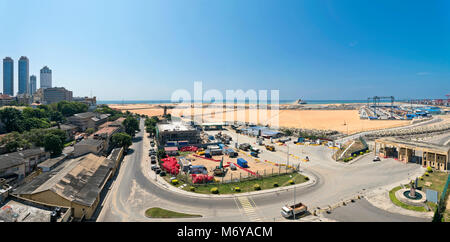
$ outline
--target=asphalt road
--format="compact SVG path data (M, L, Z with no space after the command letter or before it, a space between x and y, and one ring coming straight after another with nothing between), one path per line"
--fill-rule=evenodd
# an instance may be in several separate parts
M285 221L280 215L280 207L293 201L293 190L275 193L247 196L252 205L250 213L244 211L241 203L236 198L194 198L167 190L153 183L143 171L142 166L150 164L142 164L147 151L143 149L143 131L140 131L136 136L131 148L133 152L125 157L123 163L115 181L105 199L97 221L162 221L155 219L149 219L144 216L145 209L152 207L159 207L192 214L201 214L203 218L179 219L175 221L254 221L255 216L260 221ZM289 152L303 157L307 154L311 160L307 163L301 162L301 169L306 169L318 178L318 182L313 186L296 189L296 201L302 201L311 209L330 205L351 197L366 190L401 181L421 171L422 168L414 164L404 164L391 160L384 160L380 162L372 162L371 156L364 157L351 165L337 163L330 158L332 150L323 146L313 147L292 147ZM277 146L278 152L263 151L261 157L268 160L286 162L285 148ZM374 207L369 204L361 209L370 211L363 216L360 209L355 209L353 213L347 213L351 218L366 217L367 221L372 221L370 212ZM375 218L384 221L399 220L403 219L402 215L385 216L381 215ZM254 138L240 135L239 142L254 142ZM294 159L289 162L296 164L300 163L299 159ZM140 129L144 130L142 121Z
M326 218L338 221L353 222L430 222L430 220L422 218L396 214L391 213L373 206L365 199L361 199L356 201L355 203L351 203L346 206L340 207L334 210L329 214L323 214Z

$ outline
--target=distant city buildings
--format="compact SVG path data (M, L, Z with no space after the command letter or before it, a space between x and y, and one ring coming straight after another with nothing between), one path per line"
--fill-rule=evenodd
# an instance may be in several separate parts
M18 64L18 84L19 82L18 89L18 94L24 94L28 93L29 83L29 61L27 57L23 56L19 59Z
M40 71L40 87L38 87L37 75L30 75L30 69L29 60L26 56L22 56L18 61L18 89L16 95L14 89L14 60L10 57L5 57L3 60L3 91L0 95L0 106L14 105L18 104L25 105L29 105L34 102L35 105L44 104L49 104L62 101L74 101L84 103L89 106L89 111L95 110L96 106L96 97L73 97L73 93L63 87L53 87L52 80L52 71L48 66L44 66Z
M37 89L37 79L35 75L31 75L30 78L30 83L29 94L32 95L36 93Z
M52 70L46 66L44 66L40 71L40 88L44 89L48 88L52 88Z
M45 104L49 104L58 102L63 101L72 101L73 97L73 93L63 87L56 87L52 88L49 88L43 89L43 100Z
M3 59L3 94L8 94L6 95L13 96L14 94L14 62L11 57L7 57Z

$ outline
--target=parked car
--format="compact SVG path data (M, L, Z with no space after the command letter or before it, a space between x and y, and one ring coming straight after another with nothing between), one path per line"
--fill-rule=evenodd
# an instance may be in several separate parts
M155 171L157 168L157 166L156 165L152 165L151 168L151 170Z
M160 174L162 170L160 168L156 168L155 170L156 174Z
M372 160L375 162L378 161L382 161L381 160L378 156L374 156L376 157Z
M163 176L166 176L166 172L165 171L162 171L158 174L162 177Z

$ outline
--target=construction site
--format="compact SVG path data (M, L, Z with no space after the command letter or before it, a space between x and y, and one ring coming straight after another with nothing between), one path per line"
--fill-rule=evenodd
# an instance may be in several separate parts
M435 115L445 114L447 112L446 107L450 106L450 95L446 95L448 99L428 99L403 101L395 103L395 96L379 96L369 97L367 100L367 104L361 107L359 113L361 119L378 120L409 120L429 118Z

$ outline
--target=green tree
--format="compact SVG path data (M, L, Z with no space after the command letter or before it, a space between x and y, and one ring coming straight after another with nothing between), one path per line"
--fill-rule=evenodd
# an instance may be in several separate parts
M64 147L64 145L59 136L52 134L48 134L44 136L44 146L46 151L51 152L49 153L53 156L57 156L61 154Z
M136 130L137 131L139 131L139 123L137 119L131 116L128 116L123 122L123 124L125 128L125 132L134 138Z
M28 131L32 129L43 129L50 128L50 124L48 121L48 119L42 118L26 118L19 121L18 122L20 129L21 130Z
M89 135L93 134L95 131L93 128L89 128L85 130L85 134L86 133Z
M117 147L124 147L126 148L132 145L132 137L126 133L115 133L111 138L112 144Z
M1 122L5 125L5 128L8 133L11 132L15 131L22 132L22 130L19 124L19 121L23 119L23 117L21 111L15 108L5 108L1 110L0 111L0 118Z
M6 150L8 153L17 151L19 148L26 149L31 147L31 143L27 140L23 138L21 134L17 132L12 132L8 134L1 139L0 144L5 145Z

